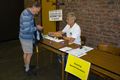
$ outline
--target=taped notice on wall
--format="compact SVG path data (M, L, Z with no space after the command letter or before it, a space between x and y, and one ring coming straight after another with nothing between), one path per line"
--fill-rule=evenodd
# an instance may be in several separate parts
M53 10L49 11L49 21L62 21L62 16L63 18L62 14L62 10Z

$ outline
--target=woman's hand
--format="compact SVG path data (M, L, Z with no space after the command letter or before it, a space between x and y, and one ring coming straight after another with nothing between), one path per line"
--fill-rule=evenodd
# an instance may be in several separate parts
M60 32L56 32L53 34L57 37L62 37L62 34Z
M62 34L58 32L49 32L49 35L56 37L62 37Z
M63 39L68 41L69 43L73 43L75 39L76 38L68 37L63 37Z

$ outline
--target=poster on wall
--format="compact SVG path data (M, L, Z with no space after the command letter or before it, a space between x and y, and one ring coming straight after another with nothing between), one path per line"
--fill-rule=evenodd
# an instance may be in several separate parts
M52 10L50 11L49 12L49 21L62 21L62 10Z

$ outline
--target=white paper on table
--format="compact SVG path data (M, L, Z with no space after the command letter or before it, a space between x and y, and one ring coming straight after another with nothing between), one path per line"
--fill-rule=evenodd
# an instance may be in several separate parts
M79 57L86 54L87 53L82 50L78 48L76 49L74 49L66 52L73 55Z
M47 35L45 35L44 38L48 39L55 42L61 42L65 40L62 39L54 38Z
M65 47L58 49L64 52L71 50L73 49L70 47Z
M66 52L75 56L80 57L84 55L86 55L87 52L93 49L93 48L87 46L83 46L80 50L80 48L73 49Z
M87 52L94 49L94 48L86 46L83 46L80 50L84 51L82 52Z

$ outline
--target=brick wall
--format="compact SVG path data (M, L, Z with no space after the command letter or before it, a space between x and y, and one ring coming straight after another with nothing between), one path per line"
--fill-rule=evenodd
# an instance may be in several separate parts
M67 1L71 1L69 2L66 1L68 0L63 0L65 1L65 5L61 7L63 10L64 19L65 21L65 17L67 13L67 12L71 12L72 11L76 13L77 18L77 22L80 26L82 31L82 35L86 37L87 39L87 45L94 47L96 47L99 43L104 42L102 43L113 44L120 47L120 0L69 0ZM66 24L64 20L63 22L60 23L60 29L62 29L65 24Z

